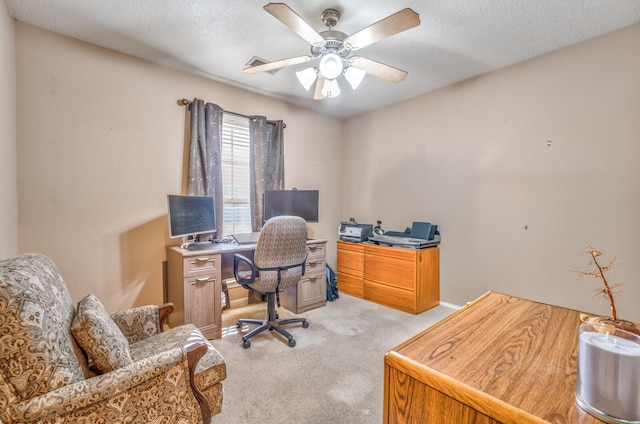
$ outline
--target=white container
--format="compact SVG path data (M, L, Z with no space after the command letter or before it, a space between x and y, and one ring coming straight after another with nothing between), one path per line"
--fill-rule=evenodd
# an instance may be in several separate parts
M578 350L578 369L576 393L576 400L579 406L591 414L608 423L640 424L640 337L627 331L616 329L609 325L603 324L582 324L579 329Z

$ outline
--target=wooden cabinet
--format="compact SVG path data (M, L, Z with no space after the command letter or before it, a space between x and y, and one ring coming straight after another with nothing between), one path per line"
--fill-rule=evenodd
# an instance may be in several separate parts
M298 314L308 310L326 305L326 240L319 240L316 239L307 241L307 259L305 273L298 285L289 288L280 294L281 306L296 314Z
M174 326L186 323L192 323L199 328L205 337L212 339L221 337L221 254L209 252L188 251L176 246L167 247L167 274L168 278L167 291L167 300L175 305L175 310L169 317L169 325Z
M365 252L364 279L364 299L378 303L414 314L418 314L439 304L439 247L433 247L416 250L403 248L367 244L363 247Z
M384 397L383 420L385 424L408 423L433 424L454 423L459 424L532 423L601 424L601 422L578 407L574 397L576 385L579 312L497 293L489 292L442 321L387 353L384 362Z
M354 243L337 240L337 268L336 272L338 291L360 298L364 297L364 243Z
M337 272L338 290L348 294L414 314L420 313L439 304L439 247L433 247L417 250L366 243L354 243L338 241L337 255Z

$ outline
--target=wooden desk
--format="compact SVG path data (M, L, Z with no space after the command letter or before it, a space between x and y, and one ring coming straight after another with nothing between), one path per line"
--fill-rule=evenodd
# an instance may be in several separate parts
M186 323L194 323L208 339L221 338L222 306L221 293L223 279L234 278L233 269L233 257L237 252L252 260L256 244L218 243L205 250L188 250L175 246L167 246L167 301L174 304L175 309L169 318L169 325L178 325ZM312 239L307 242L308 257L305 274L297 286L291 287L281 294L281 305L295 314L326 304L326 276L325 272L326 256L326 240Z
M504 423L572 423L593 424L602 422L579 408L574 399L576 385L579 312L497 293L489 292L439 323L387 353L384 368L384 423L449 424L479 423L483 424Z

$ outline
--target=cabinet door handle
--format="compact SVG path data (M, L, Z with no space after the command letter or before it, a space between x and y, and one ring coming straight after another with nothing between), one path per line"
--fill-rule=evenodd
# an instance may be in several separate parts
M191 284L203 283L213 281L210 277L199 277L201 278L196 278L194 283Z
M210 257L208 256L206 257L196 257L195 260L197 262L205 262L209 261Z

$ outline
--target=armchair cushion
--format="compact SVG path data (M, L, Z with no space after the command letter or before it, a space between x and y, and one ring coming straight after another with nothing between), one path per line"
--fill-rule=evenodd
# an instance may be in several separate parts
M19 399L24 400L70 384L85 380L87 369L86 362L69 331L74 312L74 305L63 281L52 261L43 255L26 254L16 258L0 262L0 359L0 410L6 408L8 403Z
M199 331L193 324L184 324L161 333L154 337L135 343L131 345L131 355L135 362L146 358L163 349L174 349L184 345L187 342L192 343L196 342L206 344L209 348L208 352L198 363L195 370L195 381L200 390L204 390L209 387L219 383L226 379L226 366L223 358L220 354Z
M94 361L99 371L105 373L133 364L129 348L129 344L122 332L110 316L98 298L91 293L79 302L76 314L71 325L71 332L80 346Z
M186 355L181 347L161 352L113 372L94 377L9 406L5 412L9 417L13 417L12 423L101 423L105 424L126 423L136 424L159 423L201 423L200 409L189 385L189 372Z

